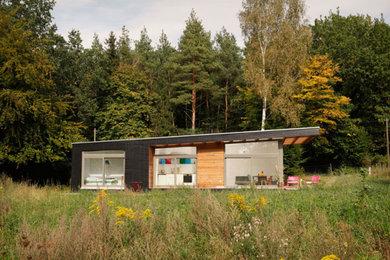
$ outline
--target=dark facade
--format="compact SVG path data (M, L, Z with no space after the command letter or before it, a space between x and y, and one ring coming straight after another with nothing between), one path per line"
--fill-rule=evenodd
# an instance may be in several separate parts
M73 190L79 189L82 183L82 153L94 151L115 151L119 150L125 152L124 162L124 183L127 188L131 182L137 181L142 183L142 188L150 188L149 182L150 148L179 145L206 143L220 143L245 142L275 140L283 140L283 145L303 144L308 142L319 135L319 127L312 127L308 128L280 129L275 130L255 131L209 134L150 138L122 140L106 141L88 142L72 143L72 173L71 186Z

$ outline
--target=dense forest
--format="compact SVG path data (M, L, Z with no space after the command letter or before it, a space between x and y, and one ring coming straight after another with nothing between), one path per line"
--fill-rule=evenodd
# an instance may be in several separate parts
M294 173L312 165L361 166L386 162L385 120L390 114L390 26L381 18L373 18L367 15L351 15L344 17L337 12L318 19L310 26L304 19L304 3L300 0L244 0L238 16L245 40L245 49L238 46L234 35L223 28L212 38L193 9L186 21L184 30L176 47L170 43L162 30L159 43L152 43L145 28L141 31L139 40L130 39L128 30L124 25L119 36L112 32L102 41L96 34L90 48L83 47L79 31L72 30L66 39L57 33L51 12L55 4L53 0L1 0L0 12L0 171L19 179L44 178L64 182L70 178L71 142L92 140L96 128L97 140L120 139L160 136L313 126L321 126L321 136L308 145L285 147L286 173Z

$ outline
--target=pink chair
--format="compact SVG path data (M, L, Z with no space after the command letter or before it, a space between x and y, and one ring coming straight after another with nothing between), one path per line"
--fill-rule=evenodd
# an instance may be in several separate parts
M319 182L320 176L312 176L311 179L307 180L304 180L305 184L309 184L313 185L315 184L319 184Z
M299 179L299 177L297 176L289 176L287 179L287 185L284 187L292 187L289 185L293 184L291 185L297 185L298 189L300 184Z

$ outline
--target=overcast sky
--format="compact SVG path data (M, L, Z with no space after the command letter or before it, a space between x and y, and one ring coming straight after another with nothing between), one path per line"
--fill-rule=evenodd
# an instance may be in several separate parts
M241 9L242 0L114 0L57 0L53 13L54 21L57 25L59 33L66 37L69 31L73 29L79 30L85 47L90 47L95 32L103 43L111 30L119 37L123 25L130 31L131 40L137 40L143 27L147 29L149 37L153 40L152 45L156 45L163 29L172 45L176 46L185 27L185 22L188 18L192 8L196 11L198 17L202 20L204 28L212 33L212 37L224 26L229 32L234 34L239 45L243 47L243 40L239 24L238 13ZM338 6L342 15L357 14L368 14L372 17L378 18L383 14L386 23L390 24L390 0L306 0L306 15L310 23L321 16L327 16L330 10L335 12Z

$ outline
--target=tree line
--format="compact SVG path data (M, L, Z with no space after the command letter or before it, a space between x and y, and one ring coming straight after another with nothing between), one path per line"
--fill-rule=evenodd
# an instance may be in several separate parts
M384 119L390 115L390 28L383 18L372 18L367 15L341 16L338 11L318 19L310 26L304 18L304 2L300 0L245 0L238 16L245 40L244 49L238 46L234 35L223 28L212 38L193 9L185 22L186 26L175 48L163 31L157 44L152 44L145 27L141 32L139 40L130 40L128 28L123 27L120 36L112 32L102 42L96 33L90 49L83 46L79 31L72 30L66 39L57 33L51 12L54 6L53 0L4 0L0 7L0 163L3 172L32 169L31 165L69 165L71 150L71 142L93 140L94 129L97 129L97 140L104 140L203 133L313 126L321 126L321 136L305 147L285 147L286 172L292 173L299 171L304 164L332 163L337 166L346 165L356 166L384 161L385 147Z

